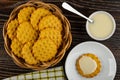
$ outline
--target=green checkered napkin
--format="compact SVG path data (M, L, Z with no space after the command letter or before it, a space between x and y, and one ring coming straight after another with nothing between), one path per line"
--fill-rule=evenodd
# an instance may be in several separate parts
M37 71L29 73L16 76L4 79L5 80L65 80L64 72L63 71L63 67L61 66L59 67L53 68L39 71Z

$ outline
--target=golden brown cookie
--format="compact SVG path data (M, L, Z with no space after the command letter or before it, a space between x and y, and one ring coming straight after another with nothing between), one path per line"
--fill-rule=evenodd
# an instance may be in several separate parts
M57 46L53 43L55 42L53 42L48 38L44 38L42 39L41 39L36 42L35 43L33 47L33 51L34 57L38 60L42 62L51 60L54 56L55 58L55 56L57 52Z
M18 26L18 22L17 19L12 20L9 24L8 22L7 32L8 36L12 41L16 36L16 30Z
M33 12L31 16L31 20L30 18L31 22L31 23L36 30L38 30L38 24L41 19L45 16L51 14L53 14L48 10L43 8L39 8Z
M33 64L33 65L38 63L38 62L34 57L32 51L32 47L33 43L32 42L28 42L23 46L21 54L24 55L22 57L25 61L25 62L29 64Z
M39 29L40 31L46 28L54 28L60 31L62 31L62 24L60 19L54 15L49 15L47 16L42 18L39 24Z
M34 41L37 37L37 32L33 29L31 24L28 22L24 22L20 24L17 30L17 36L18 40L22 42L24 44L26 42L28 42L33 40Z
M52 28L47 28L43 30L42 30L40 34L40 38L48 38L52 40L57 46L59 49L59 45L60 46L62 41L62 37L61 32L56 29Z
M19 13L18 14L18 19L19 23L21 23L25 21L28 21L30 19L32 12L36 9L33 7L26 7L22 9L21 9Z
M87 78L91 78L99 74L97 73L100 73L101 67L101 63L99 59L96 55L89 53L85 54L84 54L79 57L76 62L76 68L80 75Z
M18 39L14 38L12 41L11 46L12 51L16 56L21 57L22 57L21 52L23 45L22 44Z

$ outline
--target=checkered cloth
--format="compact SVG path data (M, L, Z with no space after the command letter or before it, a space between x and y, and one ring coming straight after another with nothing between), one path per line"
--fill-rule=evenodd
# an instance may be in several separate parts
M59 67L53 68L39 71L37 71L29 73L16 76L4 79L5 80L65 80L64 72L63 71L63 67L61 66Z

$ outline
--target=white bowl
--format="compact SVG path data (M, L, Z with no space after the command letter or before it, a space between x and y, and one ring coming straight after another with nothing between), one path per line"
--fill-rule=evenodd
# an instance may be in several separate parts
M89 22L88 20L86 23L86 28L88 35L92 38L96 40L102 41L103 40L109 39L114 33L116 28L116 25L115 20L111 14L105 11L97 11L93 13L89 16L90 20L95 14L102 13L106 14L112 19L113 25L113 29L111 33L111 35L110 33L107 37L103 38L98 38L92 35L90 32L88 27L90 26L88 26Z

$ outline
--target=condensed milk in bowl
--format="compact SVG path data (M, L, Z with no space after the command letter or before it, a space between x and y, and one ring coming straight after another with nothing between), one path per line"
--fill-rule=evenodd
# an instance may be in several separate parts
M86 23L86 28L88 35L92 38L96 40L101 40L99 41L105 40L111 37L114 33L116 28L116 24L114 19L112 15L107 12L103 11L98 11L94 12L93 14L91 14L89 18L94 21L92 23L88 21Z

